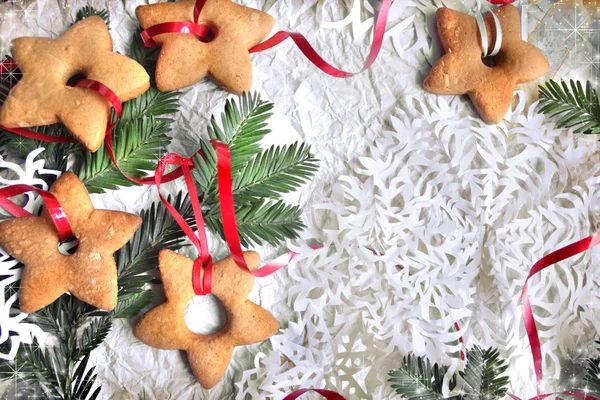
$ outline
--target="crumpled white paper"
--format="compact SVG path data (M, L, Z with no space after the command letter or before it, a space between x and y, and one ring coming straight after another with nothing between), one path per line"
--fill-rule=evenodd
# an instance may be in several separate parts
M281 332L261 344L236 349L225 378L211 391L203 390L190 373L184 353L153 349L139 342L131 333L136 320L119 320L103 345L93 354L104 398L135 399L280 399L299 387L323 387L338 391L350 399L397 399L386 380L388 374L408 351L449 365L451 373L462 366L456 357L458 336L463 336L466 345L497 346L510 363L511 391L522 397L535 393L534 374L519 303L521 287L533 263L550 251L591 234L600 227L598 148L596 137L585 137L557 128L528 101L537 88L528 86L516 94L514 107L503 122L493 127L482 123L465 97L438 97L425 93L420 85L439 53L438 41L432 38L434 13L441 5L468 12L476 1L440 0L403 0L394 2L381 56L370 70L347 81L329 77L316 70L290 42L253 57L255 84L279 109L270 142L294 141L296 130L321 159L321 171L299 195L308 227L302 237L321 239L326 247L314 250L301 241L289 247L300 254L287 268L270 277L257 280L251 299L270 311L281 324ZM531 281L530 294L540 333L548 391L555 388L563 367L582 357L598 354L592 343L598 334L598 252L593 250L548 269ZM351 71L360 69L368 51L374 13L370 1L279 0L269 11L278 20L276 28L303 32L327 61ZM211 113L220 112L227 94L206 80L187 90L173 128L173 151L187 153L203 132ZM26 34L45 36L62 31L83 2L33 2L27 11L1 26L0 48L6 48L9 39ZM111 10L111 29L117 50L123 51L134 27L134 4L109 1L90 3ZM95 205L135 212L157 196L150 188L130 188L94 198ZM259 0L245 0L241 3L260 8ZM528 24L536 24L540 15L532 14ZM462 330L455 332L452 325L458 321ZM225 256L222 245L215 252Z

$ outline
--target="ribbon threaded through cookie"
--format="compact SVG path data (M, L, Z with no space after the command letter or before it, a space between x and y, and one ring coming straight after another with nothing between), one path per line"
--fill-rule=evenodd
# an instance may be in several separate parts
M191 241L198 251L199 255L194 262L192 274L192 283L194 291L196 295L207 295L211 293L212 285L212 273L213 261L208 249L208 241L204 222L197 193L191 173L190 167L194 167L192 160L175 153L170 153L161 158L157 166L154 179L161 201L182 230ZM182 170L189 196L196 223L197 235L183 217L168 201L161 193L160 189L165 169L167 165L177 165Z
M279 44L288 38L292 39L296 45L309 61L322 71L331 76L341 78L348 78L358 74L370 68L377 58L382 46L390 10L393 0L383 0L375 22L373 38L370 51L366 61L363 67L360 71L354 73L341 70L333 66L327 62L318 54L314 48L302 34L293 32L281 31L276 33L268 39L250 49L248 53L254 53L263 51L271 48ZM214 34L210 28L204 25L198 24L200 14L207 0L196 0L194 9L193 23L187 22L168 22L155 25L146 29L141 33L144 43L148 48L157 45L153 38L161 34L170 33L181 33L194 34L204 41L210 41L210 34Z
M503 36L502 33L502 28L499 20L496 14L492 11L490 12L493 17L495 25L495 33L496 31L494 47L491 53L488 54L489 43L488 40L488 34L485 22L483 16L481 12L481 0L478 0L478 7L475 13L475 17L479 31L480 35L482 50L482 56L483 58L496 56L499 52L501 48ZM494 4L498 4L500 3L495 3L491 2Z
M29 192L37 192L43 200L49 215L57 231L61 243L65 242L73 235L72 230L65 213L56 197L51 193L33 186L24 184L18 184L5 187L0 190L0 206L17 218L34 216L33 214L12 202L10 198Z

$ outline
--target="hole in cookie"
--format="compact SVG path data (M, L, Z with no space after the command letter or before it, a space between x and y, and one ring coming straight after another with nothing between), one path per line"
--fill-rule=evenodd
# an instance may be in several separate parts
M216 28L208 26L209 25L202 25L207 27L208 28L208 32L203 36L199 36L197 35L198 40L204 43L208 43L213 41L216 37L217 36L217 32Z
M192 332L203 335L207 335L216 333L223 329L227 322L227 317L225 309L221 301L215 296L211 294L204 296L194 296L188 303L185 310L185 321L187 326Z
M72 76L67 80L66 85L69 86L75 86L77 82L81 80L86 78L85 74L79 73Z
M66 240L62 242L59 242L58 247L59 252L65 256L69 256L73 254L77 251L79 242L77 238L73 235Z
M482 60L483 64L489 67L495 67L497 64L497 60L498 62L497 56L489 56L485 57L482 57Z

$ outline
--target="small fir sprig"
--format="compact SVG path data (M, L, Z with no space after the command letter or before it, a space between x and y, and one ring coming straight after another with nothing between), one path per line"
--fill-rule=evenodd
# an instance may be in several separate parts
M600 356L595 358L591 358L586 360L586 372L584 380L584 388L586 393L596 398L600 398ZM600 341L596 341L597 344L600 344Z
M213 115L208 131L209 139L216 139L229 145L231 149L231 160L233 180L233 191L236 207L237 226L242 244L247 247L254 243L268 243L275 245L288 238L296 238L299 232L304 226L300 219L300 208L282 201L282 195L293 191L312 177L317 170L317 159L311 154L309 146L296 143L282 146L273 146L267 149L262 149L259 143L270 131L267 124L274 104L261 100L258 94L244 94L238 102L227 100L220 125ZM220 212L217 181L217 159L215 151L207 140L200 143L202 153L195 156L193 174L203 193L202 205L208 210L205 216L207 226L212 230L218 232L223 238L223 230Z
M402 364L398 369L390 371L390 377L389 381L396 392L404 397L408 400L440 400L444 398L442 392L443 380L444 376L447 371L447 367L436 364L431 365L429 360L411 355L404 358Z
M104 9L101 10L93 8L92 6L86 5L81 8L77 13L74 23L76 23L86 18L93 16L98 16L103 19L107 26L110 24L110 16L108 10Z
M558 118L557 127L562 128L574 128L574 132L586 134L596 134L600 133L600 106L597 91L593 89L589 81L583 86L581 82L572 80L568 83L564 81L560 83L550 80L544 86L539 86L540 104L540 112Z
M484 350L475 345L467 354L465 369L452 377L449 382L449 390L452 391L456 388L460 389L458 394L448 398L454 400L478 400L501 399L505 397L509 380L508 376L504 375L507 368L506 361L500 358L498 351L494 349ZM399 369L390 372L390 381L396 392L409 400L440 400L445 399L442 392L444 376L447 372L447 368L436 364L431 365L429 361L423 358L412 355L405 358Z

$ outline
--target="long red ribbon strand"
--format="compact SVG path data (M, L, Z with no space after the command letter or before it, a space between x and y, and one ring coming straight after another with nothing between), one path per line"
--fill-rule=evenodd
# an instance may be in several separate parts
M336 392L330 390L318 389L311 389L308 388L304 389L300 389L286 396L283 400L295 400L304 394L312 391L319 394L324 397L328 400L346 400L346 398Z
M269 49L279 44L288 38L292 39L297 46L307 59L323 72L331 76L341 78L347 78L353 76L366 70L374 63L377 58L382 46L392 0L383 0L375 22L373 38L370 51L366 61L363 67L360 71L354 73L341 70L328 63L318 54L314 48L302 34L293 32L281 31L275 33L272 37L250 49L248 53L255 53ZM184 33L196 35L202 40L206 41L210 40L209 34L212 32L210 28L206 26L198 24L200 13L207 0L197 0L194 9L194 22L167 22L152 26L144 30L141 35L145 45L148 47L157 45L153 38L160 34L171 33Z
M194 262L192 276L192 283L194 291L197 295L206 295L211 293L212 283L212 271L213 261L208 249L208 244L205 226L194 182L191 174L190 167L193 167L193 162L189 159L174 153L170 153L163 157L159 162L157 166L154 179L161 200L178 225L197 249L199 256ZM197 227L198 237L193 230L183 217L168 201L161 193L160 189L165 169L167 165L176 165L180 167L184 176ZM200 278L204 269L203 279Z
M256 270L250 270L245 261L237 226L233 194L230 151L229 146L216 140L210 140L217 153L217 163L218 185L222 220L225 238L229 248L231 255L238 267L257 277L265 277L274 273L284 266L275 263L266 265Z
M21 184L17 184L0 189L0 205L15 217L26 217L33 216L31 213L13 203L10 198L32 191L37 192L43 200L45 205L59 236L60 241L64 242L72 236L72 230L65 213L55 196L49 192L29 185Z
M588 250L600 243L600 232L557 250L545 256L534 264L524 284L521 296L521 301L524 321L527 334L531 348L537 385L538 396L541 391L541 384L543 380L543 374L542 357L540 341L528 293L528 285L529 281L534 275L555 264L566 259Z

